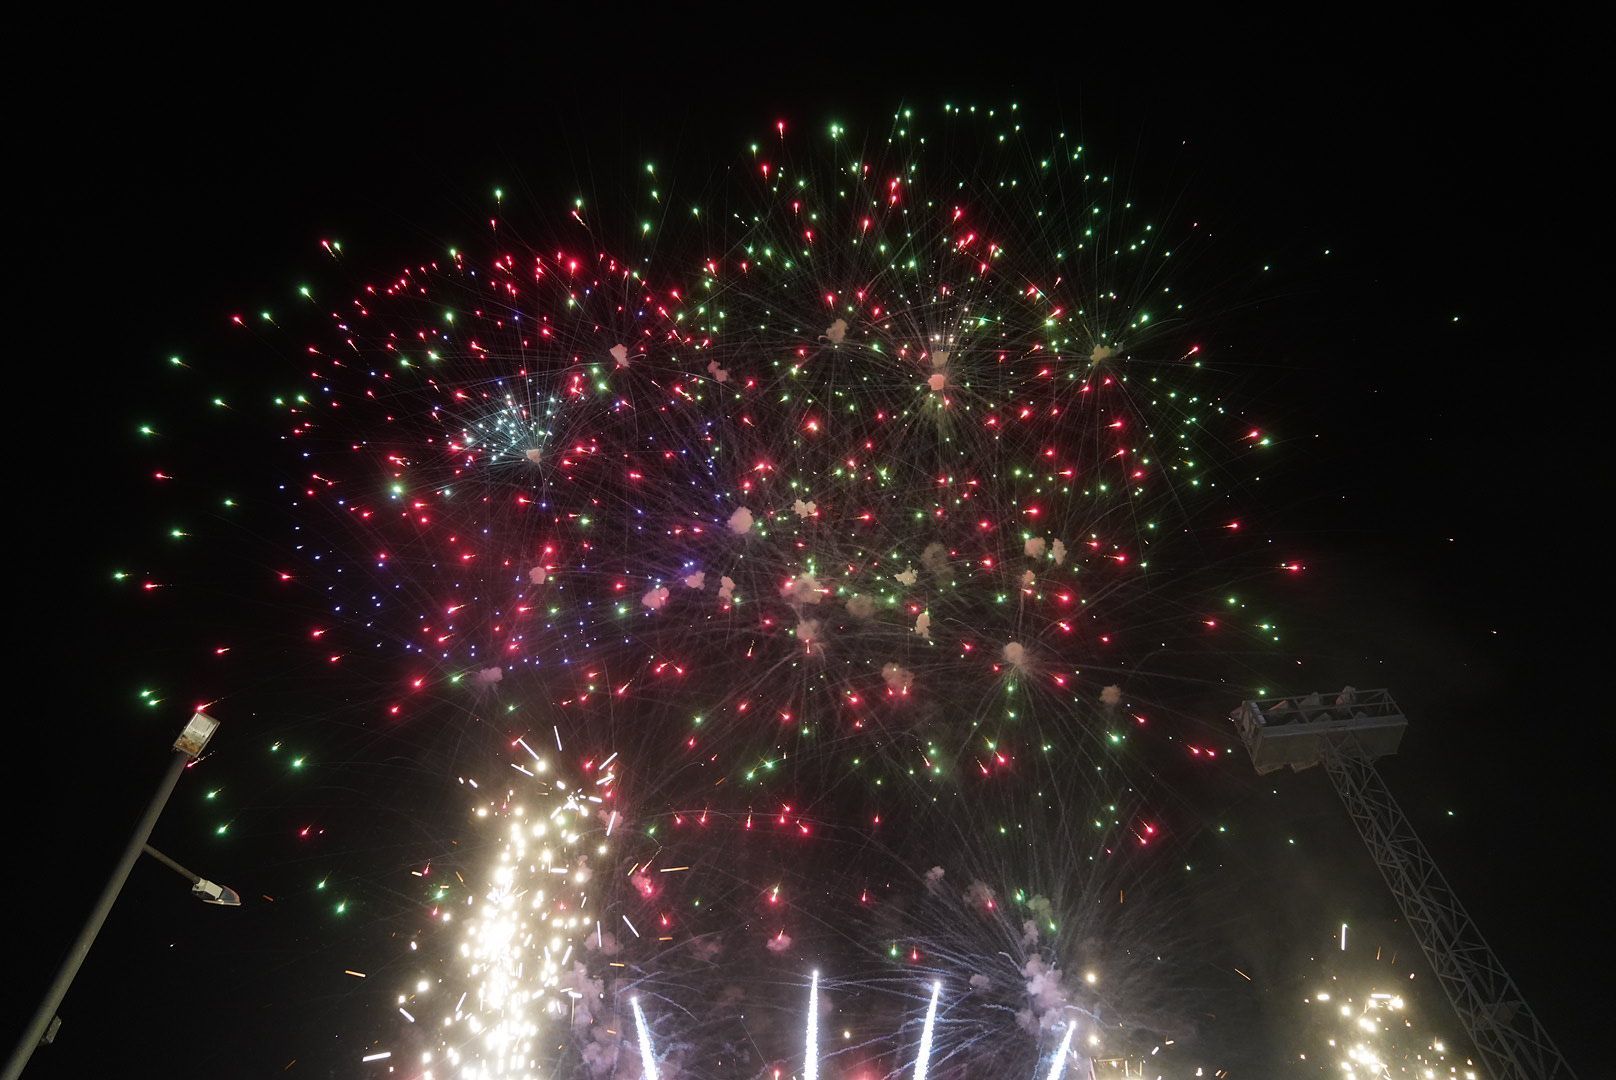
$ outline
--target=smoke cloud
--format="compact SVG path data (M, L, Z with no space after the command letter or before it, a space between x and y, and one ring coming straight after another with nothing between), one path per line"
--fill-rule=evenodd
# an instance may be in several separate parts
M820 641L821 621L816 619L805 619L800 621L795 634L806 649L812 650Z
M1049 1032L1061 1022L1068 1003L1068 994L1062 984L1060 971L1036 956L1028 960L1022 971L1027 980L1026 989L1030 1006L1017 1013L1018 1022L1023 1029L1035 1035Z
M997 899L995 891L983 881L975 880L967 888L964 894L965 901L972 906L988 910L995 910L997 906Z
M793 604L817 604L822 598L822 592L815 576L811 573L804 573L790 580L781 588L781 595Z

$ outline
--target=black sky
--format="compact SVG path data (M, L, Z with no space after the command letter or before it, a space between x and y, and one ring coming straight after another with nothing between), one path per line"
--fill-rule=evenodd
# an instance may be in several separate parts
M24 295L7 320L23 337L8 367L19 606L12 620L13 820L8 898L14 1004L32 1002L161 767L164 750L129 699L165 639L112 603L105 582L133 534L149 529L130 431L133 405L162 404L161 358L222 343L227 314L279 301L322 237L341 236L375 265L476 232L489 188L501 183L546 206L587 175L603 187L644 161L711 161L780 117L814 125L845 117L880 125L898 103L1020 101L1032 116L1073 128L1145 173L1162 160L1247 253L1305 268L1240 327L1262 326L1268 352L1290 357L1266 407L1295 436L1271 515L1312 568L1286 631L1307 645L1299 686L1391 685L1412 717L1404 753L1385 773L1480 925L1585 1078L1596 1075L1595 961L1610 735L1587 640L1601 634L1599 497L1610 484L1578 418L1601 361L1559 341L1581 273L1566 256L1596 200L1582 201L1570 29L1386 24L1317 28L1221 24L1172 38L1032 12L982 27L955 15L707 12L686 17L338 14L271 10L225 23L151 15L39 17L18 29L11 89L12 262ZM80 1075L91 1062L162 1062L172 1075L273 1075L300 1051L277 1025L311 927L277 927L194 906L152 865L138 868L67 1005L63 1044L42 1053L32 1077ZM208 851L199 823L180 812L159 825L158 842L221 867L216 875L254 896L276 887L247 852ZM1271 814L1314 823L1322 847L1355 842L1317 775L1283 776ZM1320 890L1276 874L1267 903L1319 903ZM1353 889L1370 896L1376 881L1363 855ZM199 1031L176 1041L176 1017ZM1322 854L1301 876L1334 866Z

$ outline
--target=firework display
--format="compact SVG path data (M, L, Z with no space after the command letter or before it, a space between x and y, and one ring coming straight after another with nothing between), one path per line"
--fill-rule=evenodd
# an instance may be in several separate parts
M1183 918L1182 853L1208 825L1181 811L1172 776L1217 764L1231 742L1199 704L1213 683L1258 690L1280 633L1264 598L1302 570L1251 527L1273 440L1241 402L1242 366L1210 337L1220 281L1193 216L1156 216L1077 138L1023 124L1020 111L947 108L923 117L902 110L880 131L774 129L705 176L666 178L648 164L631 203L509 213L496 191L482 238L384 270L326 240L324 284L300 287L302 311L236 314L241 352L212 366L259 365L281 389L263 411L220 397L214 406L265 417L252 442L280 481L227 497L186 483L187 448L165 444L157 421L143 429L165 459L152 482L215 508L211 524L174 529L174 542L226 550L234 588L267 588L274 645L230 662L327 692L325 713L262 721L234 753L272 753L304 773L335 762L375 765L376 788L324 794L332 820L406 814L425 857L368 855L323 875L302 895L362 909L419 970L393 988L397 1010L362 1032L368 1061L423 1076L867 1076L1078 1075L1192 1036L1201 956ZM224 830L325 836L295 795L256 798L242 768L208 795ZM176 558L117 574L145 598L221 587ZM177 356L188 379L210 366Z
M519 739L518 744L531 760L512 766L533 783L509 789L491 806L478 807L478 818L499 817L506 823L496 865L481 876L482 897L467 894L464 936L457 958L465 984L443 1025L441 1050L422 1053L423 1075L433 1075L431 1065L439 1055L453 1076L530 1076L549 1024L561 1022L588 1035L599 997L599 961L593 976L584 958L606 952L605 934L591 898L610 884L591 863L611 866L609 841L618 819L610 801L615 778L609 757L592 785L554 776L550 760ZM425 998L439 989L424 979L400 1001L399 1014L412 1023ZM452 912L446 907L436 913L442 922L450 922ZM531 808L523 800L530 794L541 800Z
M1298 1075L1329 1075L1354 1080L1394 1080L1405 1077L1421 1080L1476 1080L1483 1075L1473 1061L1430 1029L1415 1007L1426 988L1417 987L1414 973L1398 970L1396 952L1377 946L1370 952L1355 946L1349 950L1348 926L1340 927L1339 951L1327 952L1303 1004L1299 1027L1308 1033L1312 1046L1297 1053Z

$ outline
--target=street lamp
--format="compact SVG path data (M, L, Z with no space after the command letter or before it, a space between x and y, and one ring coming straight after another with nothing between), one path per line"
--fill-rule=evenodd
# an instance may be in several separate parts
M202 879L146 844L151 832L187 764L199 757L218 726L218 721L199 711L192 716L172 746L174 755L157 790L137 824L108 881L79 934L68 951L51 984L6 1063L3 1080L17 1080L37 1047L54 1033L60 1022L56 1012L114 903L135 862L144 850L192 882L192 894L205 902L238 907L241 899L234 891Z

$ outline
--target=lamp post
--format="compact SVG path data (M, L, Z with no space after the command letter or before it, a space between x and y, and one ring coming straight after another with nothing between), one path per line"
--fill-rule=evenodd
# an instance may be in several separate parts
M174 754L155 794L140 819L85 924L67 952L51 984L6 1063L3 1080L17 1080L46 1033L52 1029L58 1008L117 898L135 862L144 849L193 881L193 894L214 903L230 903L226 895L240 901L234 892L201 880L146 845L153 828L186 765L200 756L219 723L202 712L194 714L173 745ZM220 900L198 892L203 884L219 891Z

